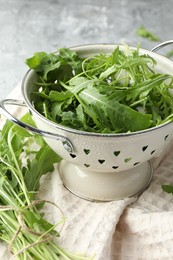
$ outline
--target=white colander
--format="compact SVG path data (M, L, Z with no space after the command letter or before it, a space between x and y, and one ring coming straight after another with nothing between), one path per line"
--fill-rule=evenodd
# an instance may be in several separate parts
M60 175L65 186L72 192L81 197L92 200L106 201L124 198L136 195L142 192L151 181L152 173L152 168L150 163L150 159L156 156L165 148L171 137L173 132L173 123L167 123L157 127L150 128L150 129L133 133L115 134L110 134L90 133L73 129L59 125L47 119L34 109L31 98L31 94L36 86L32 83L36 81L37 76L33 70L29 70L25 76L22 83L22 92L25 102L16 100L4 100L0 102L0 110L6 117L19 125L30 131L39 133L43 136L50 147L63 158L62 162L58 165ZM9 111L4 107L7 104L27 105L37 125L37 129L23 123L11 115ZM104 52L109 54L115 49L116 45L111 44L99 44L95 45L89 45L73 47L72 49L76 51L80 57L86 57ZM157 61L156 71L173 75L173 62L159 54L142 49L139 52L143 54L148 54ZM120 49L123 50L124 46L119 45Z

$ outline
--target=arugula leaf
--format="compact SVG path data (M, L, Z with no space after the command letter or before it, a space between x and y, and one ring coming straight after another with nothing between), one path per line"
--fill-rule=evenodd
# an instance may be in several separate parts
M32 69L36 69L37 71L41 71L41 68L42 64L47 63L47 59L49 60L47 53L43 52L39 52L35 53L33 57L26 59L26 64Z
M172 58L173 56L173 49L171 49L171 50L167 52L165 56L168 58Z
M168 193L169 193L173 194L173 186L171 185L162 185L161 188L162 186L162 190Z
M149 39L151 41L158 41L156 42L160 41L159 37L158 37L147 29L142 25L137 29L136 34L137 32L137 36L138 35L145 38Z
M56 55L56 53L50 53L48 54L44 52L37 52L30 58L26 59L26 63L30 68L35 70L39 75L43 77L43 80L50 82L61 79L63 79L64 75L65 75L69 77L73 76L73 70L79 72L81 71L81 66L82 62L79 58L75 52L65 48L61 48L63 49L59 49L59 55ZM60 76L63 75L62 77Z
M106 127L111 129L111 131L118 131L122 130L126 132L129 131L134 131L145 129L151 126L152 123L151 116L146 114L140 113L123 104L121 104L117 101L113 99L110 100L109 97L103 96L91 88L87 88L79 93L79 97L82 102L80 103L84 103L92 109L92 110L103 129Z
M64 62L70 65L75 72L75 73L79 73L83 70L81 68L82 66L82 61L78 56L76 52L67 48L60 48L59 51L59 57L62 61L63 62Z
M51 101L57 101L59 102L64 101L71 97L72 95L70 91L64 91L58 92L54 90L51 90L48 97Z
M48 54L44 52L36 52L33 57L26 59L26 64L31 68L36 70L37 72L38 73L43 76L43 79L46 80L48 79L48 73L55 70L59 68L61 64L58 58L55 54L51 53L52 54Z
M27 169L24 174L24 179L28 190L35 191L37 191L39 187L39 183L41 176L47 173L48 172L52 172L54 168L53 164L61 160L61 159L49 146L45 145L41 148L40 149L36 154L35 158L32 161L28 162ZM34 173L34 177L31 178L32 174L33 171Z

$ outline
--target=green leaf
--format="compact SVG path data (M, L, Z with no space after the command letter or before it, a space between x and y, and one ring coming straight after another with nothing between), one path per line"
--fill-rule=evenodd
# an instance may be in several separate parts
M58 237L61 235L53 228L53 225L45 220L39 215L35 213L32 211L24 211L24 219L27 224L28 222L30 227L33 231L37 232L40 228L40 226L44 227L43 231L45 232L50 230L52 231L48 233L50 234Z
M32 69L37 69L39 71L43 63L47 61L48 57L47 53L43 52L39 52L35 53L31 58L26 59L26 64Z
M115 64L113 65L106 70L100 74L99 79L103 80L104 79L108 77L112 74L116 72L117 70L117 65Z
M53 171L54 167L54 165L53 164L58 162L62 159L47 145L44 145L36 154L35 159L32 159L32 161L29 161L28 165L28 169L25 171L24 178L27 188L30 191L37 191L39 187L39 183L41 176L49 172Z
M166 53L165 56L168 58L172 58L173 56L173 49L172 49Z
M162 190L168 193L169 193L173 194L173 186L171 185L162 185L161 188L162 186Z
M132 109L128 106L121 104L112 100L107 105L107 110L106 110L112 124L114 130L115 129L117 128L121 130L121 132L129 132L127 131L133 132L143 130L149 128L152 124L152 117L150 114L146 114L138 112Z
M17 133L15 134L23 138L26 137L30 137L33 135L27 130L26 130L23 128L17 125L13 125L13 132ZM27 124L35 127L35 123L32 118L30 114L28 113L25 114L25 116L24 114L20 120L25 123Z
M65 87L70 90L70 92L74 94L75 95L76 95L82 91L82 90L87 88L88 87L93 87L94 83L94 81L86 78L84 77L76 77L72 78L69 82L69 87L66 85L65 85L62 83L64 87Z
M53 53L48 54L44 52L38 52L34 54L34 56L28 59L26 59L26 64L32 69L36 69L34 70L42 76L43 76L43 79L46 80L48 79L48 74L53 71L54 71L60 68L61 63L59 60L58 56Z
M147 29L142 25L137 29L136 33L138 33L136 34L144 38L146 38L152 41L160 41L159 37L158 37Z
M82 59L80 59L75 51L71 50L68 48L61 48L57 51L59 51L59 55L61 60L62 60L62 62L69 64L72 68L73 70L74 68L75 72L80 73L81 71Z
M65 100L71 97L72 95L70 91L64 91L66 92L62 91L60 92L53 90L51 90L49 94L49 99L52 101L58 101L60 102Z
M155 87L159 85L170 78L171 78L171 76L162 74L159 74L152 76L148 79L145 80L145 82L137 83L133 85L129 89L126 93L127 93L127 100L131 99L134 100L134 99L139 100L145 98L143 97L147 97L151 90L152 92L153 88L155 91Z
M104 96L98 93L94 88L89 87L81 91L78 95L83 104L85 104L84 109L87 107L90 107L90 114L92 114L94 122L97 119L102 127L103 128L107 127L107 128L111 127L111 130L114 131L119 132L120 130L124 132L131 131L136 131L145 129L151 126L152 123L151 116L146 114L140 113L136 111L125 105L121 104L115 100L110 100L109 97Z

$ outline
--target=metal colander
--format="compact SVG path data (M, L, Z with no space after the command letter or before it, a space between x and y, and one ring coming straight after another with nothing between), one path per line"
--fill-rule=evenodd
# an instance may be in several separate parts
M37 76L34 71L29 70L25 76L22 83L22 92L25 102L16 100L5 100L1 101L0 106L1 112L9 119L21 126L30 131L39 133L43 136L50 147L64 159L59 166L59 171L63 182L66 187L74 193L86 199L106 201L133 196L143 191L147 186L151 180L152 172L151 166L149 162L151 158L156 157L164 149L171 138L173 131L173 123L168 123L145 130L132 133L114 134L108 134L92 133L80 131L59 125L43 117L39 112L35 110L32 104L31 95L35 87L33 83ZM7 104L27 105L34 119L38 129L29 126L12 116L5 106ZM88 45L73 47L72 49L76 51L80 57L87 57L91 55L98 54L103 51L109 54L115 49L116 45L104 44L99 44L95 45ZM139 51L143 54L148 54L158 62L156 68L159 72L173 75L173 62L166 58L152 51L142 49ZM173 42L170 41L155 47L157 49Z

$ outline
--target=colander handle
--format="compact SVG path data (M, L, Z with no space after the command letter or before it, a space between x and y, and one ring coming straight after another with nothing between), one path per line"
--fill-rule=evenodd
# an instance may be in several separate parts
M153 52L155 52L164 47L168 45L173 44L173 40L168 40L170 41L166 41L159 44L150 50Z
M24 106L26 107L25 103L21 100L11 99L7 99L0 101L0 113L6 117L6 118L14 123L30 132L38 134L44 137L52 138L57 140L61 141L65 149L70 153L73 151L73 146L71 142L65 137L57 134L46 131L41 130L36 128L21 121L15 117L6 109L5 105L11 105Z

